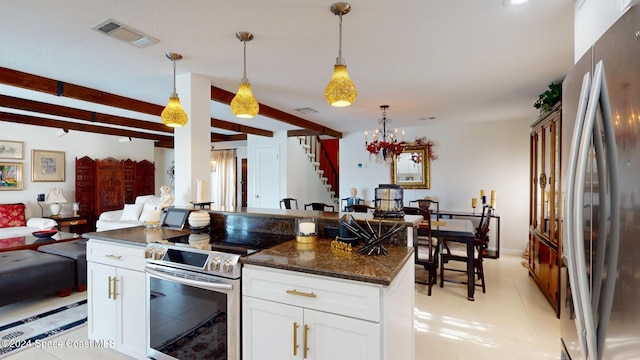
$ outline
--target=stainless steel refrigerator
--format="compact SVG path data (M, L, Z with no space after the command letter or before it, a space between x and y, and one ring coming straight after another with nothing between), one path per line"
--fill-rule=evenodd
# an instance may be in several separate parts
M562 353L563 359L640 359L640 6L634 6L623 15L592 47L572 69L563 82L563 156L564 182L563 256L566 266L562 270L561 313Z

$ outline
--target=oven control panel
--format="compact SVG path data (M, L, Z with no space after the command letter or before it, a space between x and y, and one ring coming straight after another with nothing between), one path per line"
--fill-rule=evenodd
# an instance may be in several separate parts
M211 251L187 247L159 244L149 244L146 249L145 256L148 262L169 266L180 269L191 270L233 279L240 278L241 268L239 261L241 255L215 251Z

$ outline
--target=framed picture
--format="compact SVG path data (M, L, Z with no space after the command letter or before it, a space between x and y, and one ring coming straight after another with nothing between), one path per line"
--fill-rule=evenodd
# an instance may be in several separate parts
M32 182L65 182L65 153L57 151L32 150Z
M7 159L24 159L24 143L15 141L0 140L0 158Z
M13 190L23 190L23 163L4 162L0 162L0 191Z

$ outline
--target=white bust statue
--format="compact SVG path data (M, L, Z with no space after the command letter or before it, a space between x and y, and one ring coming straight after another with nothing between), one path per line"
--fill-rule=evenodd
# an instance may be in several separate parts
M173 204L174 198L173 194L171 194L170 189L168 186L161 186L160 188L161 198L161 202L158 207L158 210L162 210L164 208L169 207Z

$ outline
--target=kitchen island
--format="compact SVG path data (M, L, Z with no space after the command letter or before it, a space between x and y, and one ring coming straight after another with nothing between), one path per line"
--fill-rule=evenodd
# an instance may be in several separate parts
M405 245L411 244L414 226L422 218L409 216L399 220L384 220L379 224L383 229L401 222L407 227L393 238L391 243L383 243L390 253L385 256L368 256L332 248L330 240L319 240L313 244L299 244L293 239L242 257L242 309L246 312L243 318L242 342L244 350L243 359L255 359L250 354L264 348L264 344L256 341L255 333L284 335L273 330L270 322L258 321L247 313L255 314L266 305L288 306L301 316L286 326L289 335L295 327L297 331L286 346L288 355L269 357L275 359L312 357L317 359L328 358L370 359L413 358L413 283L414 279L413 248ZM137 358L145 357L146 340L146 297L147 279L144 272L145 263L150 256L147 246L151 244L169 244L167 240L182 235L190 235L189 230L146 229L142 227L130 228L83 234L89 239L87 249L88 271L89 339L115 339L117 350ZM325 227L337 226L340 214L309 211L219 211L207 210L211 215L210 246L240 236L268 234L293 238L296 218L313 216L317 218L321 237ZM336 349L344 349L343 356L333 356ZM354 353L354 344L360 344L364 347ZM367 214L353 216L359 221ZM278 299L283 294L294 299ZM282 288L282 294L269 293Z
M263 359L266 353L269 359L297 358L330 359L414 359L414 346L413 314L414 308L414 279L413 248L404 246L387 246L389 254L368 256L333 247L331 240L320 240L311 244L301 244L293 240L243 258L242 290L243 320L243 356L244 360Z

